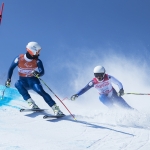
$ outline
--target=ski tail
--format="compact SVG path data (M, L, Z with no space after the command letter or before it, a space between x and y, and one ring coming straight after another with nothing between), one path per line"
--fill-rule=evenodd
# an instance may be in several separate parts
M33 112L31 111L35 112L38 112L46 110L47 109L20 109L20 112Z

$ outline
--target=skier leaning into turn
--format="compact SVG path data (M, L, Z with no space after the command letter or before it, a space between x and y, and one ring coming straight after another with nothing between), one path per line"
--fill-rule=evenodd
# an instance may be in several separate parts
M8 72L7 81L5 82L5 86L8 87L10 86L12 74L15 67L18 66L19 80L15 83L15 87L17 88L19 92L22 96L24 100L28 102L30 108L35 109L39 109L39 108L32 99L28 92L28 90L32 89L33 90L43 97L43 98L48 105L53 109L55 115L60 115L64 114L62 112L48 93L45 92L38 78L37 77L44 75L44 69L42 61L38 58L41 50L41 46L36 42L29 42L26 47L27 51L26 54L22 54L15 58L10 67Z
M133 108L129 106L121 96L124 95L124 92L122 84L115 78L114 77L107 74L105 74L105 68L102 66L96 66L94 69L94 74L95 78L89 82L86 86L77 93L71 97L71 100L74 100L87 91L91 88L94 87L98 90L100 96L99 97L100 101L109 108L115 108L114 104L115 105L116 104L121 107L124 108L129 109L133 109ZM118 85L119 89L119 93L118 95L116 91L113 87L111 83L111 82L117 85Z

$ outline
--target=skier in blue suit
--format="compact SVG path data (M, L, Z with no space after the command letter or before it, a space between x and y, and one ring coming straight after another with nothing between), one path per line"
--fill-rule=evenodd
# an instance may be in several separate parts
M75 100L77 98L81 95L83 94L91 88L94 87L98 90L99 94L99 98L102 103L109 108L115 108L115 105L117 105L121 107L121 108L132 109L133 109L132 107L127 104L127 102L120 96L124 95L124 92L122 84L117 79L110 75L106 74L105 73L105 68L102 66L96 66L94 69L94 74L95 78L88 83L85 87L78 92L72 96L71 95L71 100ZM111 83L118 85L119 89L119 93L118 95L116 91L113 87Z
M18 66L18 68L19 80L15 83L15 87L17 88L19 92L22 96L24 100L28 102L30 108L35 109L39 109L39 108L35 103L28 92L28 90L32 89L33 90L43 97L43 98L48 105L53 109L55 115L60 115L64 114L62 112L48 93L45 92L38 78L36 78L44 75L44 69L42 61L38 58L41 50L41 46L36 42L29 42L26 47L27 51L26 54L22 54L15 58L12 63L9 69L6 83L5 84L6 87L9 87L11 82L11 78L15 67Z

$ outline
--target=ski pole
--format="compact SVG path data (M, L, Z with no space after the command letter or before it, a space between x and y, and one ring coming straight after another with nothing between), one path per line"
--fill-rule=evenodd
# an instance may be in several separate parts
M4 94L7 87L6 86L2 92L2 96L1 99L5 98L4 97Z
M127 94L140 95L150 95L149 93L125 93L123 94Z
M43 82L43 83L55 96L64 106L66 108L70 114L74 119L75 121L76 119L74 116L65 105L60 99L50 88L40 77L36 76L39 80Z

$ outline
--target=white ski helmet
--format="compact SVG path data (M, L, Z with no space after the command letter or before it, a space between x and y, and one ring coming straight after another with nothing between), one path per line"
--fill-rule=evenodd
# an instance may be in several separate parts
M94 69L94 76L100 81L104 79L105 73L105 68L102 66L96 66Z
M41 47L37 42L29 42L26 47L27 50L31 56L36 55L38 55L40 53Z
M102 66L97 66L95 67L93 72L96 73L101 73L105 74L105 68Z

